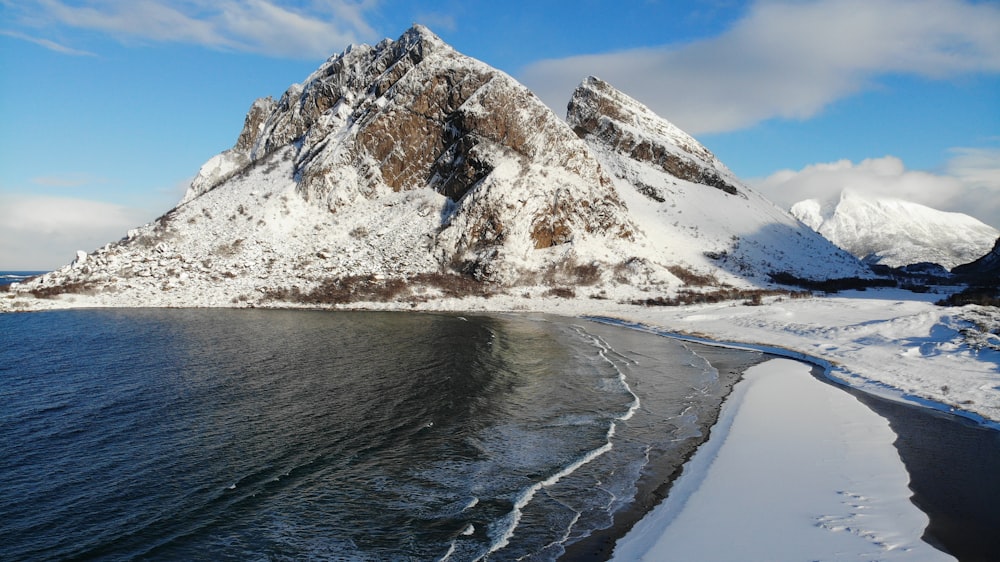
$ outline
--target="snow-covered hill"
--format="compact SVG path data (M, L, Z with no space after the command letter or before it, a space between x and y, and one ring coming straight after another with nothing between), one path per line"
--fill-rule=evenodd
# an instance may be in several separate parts
M993 285L1000 284L1000 238L998 238L989 252L976 260L969 263L956 266L952 271L957 275L965 277L977 282L987 282Z
M922 205L897 199L869 197L850 190L844 190L835 205L812 199L796 203L791 210L793 215L837 245L869 263L886 265L895 267L924 262L937 263L949 269L976 259L987 253L1000 233L995 229L965 214L939 211Z
M689 284L752 286L767 282L770 273L785 272L812 279L869 275L860 263L745 186L698 142L599 79L587 79L573 96L568 125L512 77L455 51L424 27L414 26L396 40L352 47L331 58L301 84L292 85L278 101L266 97L253 103L235 146L205 163L180 204L161 218L51 274L12 289L16 293L88 292L94 304L203 306L424 299L465 292L572 290L584 286L590 295L669 294Z

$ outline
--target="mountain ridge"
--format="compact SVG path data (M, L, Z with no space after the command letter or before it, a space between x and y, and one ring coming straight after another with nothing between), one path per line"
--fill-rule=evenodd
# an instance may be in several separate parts
M271 305L289 301L320 302L321 294L337 293L339 302L435 298L472 287L540 292L590 287L592 295L668 293L697 285L759 287L777 270L808 278L870 274L861 264L744 185L701 144L631 98L595 78L586 79L575 93L565 122L510 76L455 51L425 27L415 26L395 40L353 46L327 60L301 84L293 84L279 99L261 98L252 103L234 146L204 164L178 206L156 220L50 274L14 290L50 294L82 288L103 302L222 306Z

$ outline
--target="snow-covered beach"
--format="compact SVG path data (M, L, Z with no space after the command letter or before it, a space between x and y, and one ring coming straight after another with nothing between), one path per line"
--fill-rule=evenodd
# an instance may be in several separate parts
M617 545L614 560L713 559L769 560L774 559L890 559L954 560L922 540L929 519L911 500L910 477L893 444L898 439L886 420L848 394L813 378L807 363L779 359L751 368L726 405L710 439L690 461L665 502L646 515ZM830 297L773 301L759 307L733 302L683 307L632 307L582 301L571 303L548 302L560 314L615 316L611 323L697 341L764 351L818 365L829 380L885 399L954 414L993 431L1000 429L1000 339L996 334L1000 310L982 307L947 308L933 304L940 296L893 290L871 290Z
M809 377L809 365L785 359L776 359L749 369L725 406L711 437L698 451L672 489L672 493L617 544L613 560L805 560L809 559L948 560L953 558L920 541L928 518L909 501L908 474L892 444L896 437L885 421L850 395Z

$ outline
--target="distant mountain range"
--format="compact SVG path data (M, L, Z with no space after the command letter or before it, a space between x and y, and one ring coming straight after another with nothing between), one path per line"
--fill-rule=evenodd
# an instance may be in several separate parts
M848 189L843 191L837 203L823 203L814 199L802 201L792 206L791 213L835 244L867 263L897 267L919 263L936 263L948 269L976 260L989 252L1000 235L1000 231L962 213L944 212L919 204L898 199L866 196Z
M596 78L586 78L572 96L566 121L554 114L529 90L504 73L455 51L425 27L414 26L396 40L351 47L327 61L302 83L291 86L279 100L264 98L253 102L234 147L207 161L179 205L152 223L129 232L127 237L90 253L81 252L74 263L15 289L47 294L84 290L109 303L201 306L422 299L479 292L586 289L591 294L670 292L691 286L761 286L779 271L808 280L872 275L863 264L742 183L702 145L628 96Z

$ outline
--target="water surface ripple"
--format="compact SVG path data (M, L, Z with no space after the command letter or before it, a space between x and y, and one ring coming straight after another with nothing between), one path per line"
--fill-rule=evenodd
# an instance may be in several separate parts
M614 514L634 503L641 473L673 453L676 466L702 436L728 386L711 363L684 344L650 335L570 320L536 316L469 316L358 312L139 309L62 311L0 316L4 344L0 350L0 434L5 440L0 465L0 559L198 559L341 559L555 560L570 545L613 523Z

